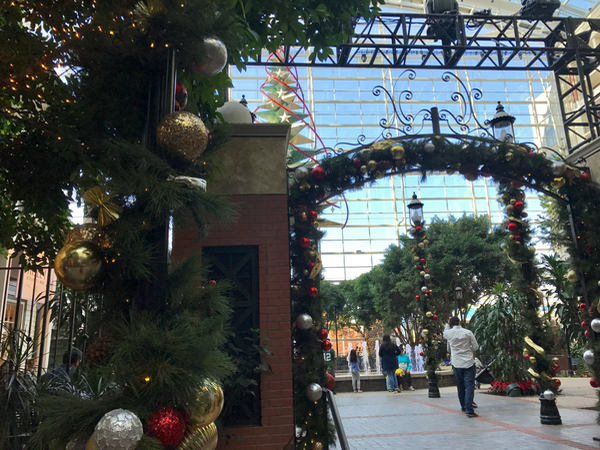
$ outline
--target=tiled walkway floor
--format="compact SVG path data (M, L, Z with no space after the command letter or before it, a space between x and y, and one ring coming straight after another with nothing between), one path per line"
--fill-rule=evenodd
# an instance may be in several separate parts
M429 399L426 390L393 394L385 392L339 393L335 398L351 450L403 450L407 449L424 450L455 449L484 450L533 450L600 449L600 442L593 441L593 437L600 437L600 428L596 423L596 412L583 408L591 406L595 401L595 393L586 380L564 380L565 394L556 400L564 424L557 426L540 425L540 404L535 398L510 398L485 394L485 388L476 393L478 418L467 418L460 410L455 388L440 388L441 398Z

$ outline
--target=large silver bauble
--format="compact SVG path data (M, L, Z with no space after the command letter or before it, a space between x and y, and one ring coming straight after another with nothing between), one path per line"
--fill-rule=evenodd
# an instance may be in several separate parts
M303 181L308 178L309 174L308 168L304 167L299 167L295 169L294 174L296 178L299 182Z
M303 330L307 330L313 327L313 318L308 314L301 314L297 317L296 321L296 325L299 329Z
M595 360L595 354L593 350L586 350L583 354L583 359L585 363L589 365L593 365Z
M205 77L211 77L216 75L221 72L227 63L227 48L223 42L216 38L206 38L201 45L201 49L202 57L199 63L194 65L194 71Z
M555 393L552 391L548 389L549 390L544 391L543 396L546 400L551 401L553 401L555 398Z
M140 420L135 414L130 411L122 409L115 409L105 414L100 420L96 426L94 435L96 444L99 450L131 450L135 448L142 437L143 433L143 426Z
M566 172L567 168L566 164L561 161L557 161L552 163L551 169L553 174L558 176L562 176Z
M594 332L599 333L600 333L600 319L596 318L591 321L590 326Z
M312 383L306 387L306 395L309 400L314 401L318 401L322 396L323 391L321 386L316 383Z

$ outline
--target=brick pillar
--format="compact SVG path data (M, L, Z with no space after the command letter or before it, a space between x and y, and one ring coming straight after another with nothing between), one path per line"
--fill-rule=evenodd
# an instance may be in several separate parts
M228 429L225 433L234 436L227 440L223 432L219 437L218 449L242 449L281 450L292 438L294 433L293 412L292 365L290 330L290 282L287 205L287 183L285 159L289 137L289 125L260 124L234 125L232 139L215 155L225 168L208 187L209 191L228 194L236 205L239 216L236 224L221 228L213 227L208 238L201 242L192 230L176 230L173 246L173 258L178 259L200 252L202 247L249 245L259 246L259 279L260 325L261 335L269 338L269 347L274 355L268 359L275 374L261 377L261 405L262 425L258 427L247 427Z

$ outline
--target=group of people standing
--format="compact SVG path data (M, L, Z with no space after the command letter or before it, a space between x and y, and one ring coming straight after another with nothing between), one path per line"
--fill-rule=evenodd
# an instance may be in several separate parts
M379 355L381 359L382 370L386 377L386 386L389 392L399 393L402 392L403 388L413 390L411 378L411 373L412 365L409 357L405 352L404 346L398 346L392 342L390 336L386 334L383 337L382 343L379 349Z

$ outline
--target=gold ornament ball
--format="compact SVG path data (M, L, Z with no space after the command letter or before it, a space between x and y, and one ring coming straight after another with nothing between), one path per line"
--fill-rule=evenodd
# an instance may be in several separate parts
M187 433L183 440L177 447L178 450L213 450L216 448L218 441L218 434L216 424L211 423L206 426L197 428L192 431Z
M559 358L555 357L551 359L553 360L552 361L555 363L557 363L559 360Z
M88 242L92 243L101 247L107 247L108 243L106 234L101 226L97 224L85 224L76 226L72 231L68 233L65 239L64 246L66 246L73 243Z
M570 270L567 275L567 278L569 282L575 283L578 279L576 272L574 270Z
M362 165L360 168L361 173L365 174L368 170L367 166L366 165Z
M204 427L215 421L218 417L223 407L224 399L224 395L220 386L216 383L212 381L206 381L202 387L198 391L197 397L193 403L189 405L190 415L190 422L197 427Z
M312 446L312 450L323 450L324 448L323 443L319 442L313 442Z
M536 363L536 358L532 356L531 356L529 360L531 364L532 362L532 364Z
M392 146L391 151L392 158L396 160L399 160L403 158L405 153L404 149L400 144L396 144Z
M184 111L177 111L169 114L163 118L158 127L157 134L157 139L160 145L170 156L179 158L189 162L195 161L206 149L208 142L208 132L202 120L196 115L192 113Z
M424 336L428 335L429 331L428 329L423 329L422 333L424 334L422 335L426 335Z
M420 276L425 276L426 272L424 271L420 271Z
M516 205L516 198L515 200L514 198L510 200L510 204L513 205L513 208L515 203Z
M377 166L377 162L373 160L369 160L371 161L368 161L367 166L368 170L372 171L376 169Z
M428 240L424 240L422 243L426 246L430 243L429 242Z
M420 261L420 258L418 256L414 256L413 258L415 262L418 261Z
M430 318L431 316L432 318L433 313L431 311L427 311L426 313L426 317Z
M506 206L506 209L507 213L512 214L514 210L514 206L510 204Z
M103 257L102 252L98 246L90 242L77 242L63 246L56 257L55 264L55 272L58 279L67 287L77 290L83 290L91 288L96 282L102 266Z
M419 249L420 248L424 248L425 246L426 245L422 242L418 244Z
M514 155L512 154L514 153L508 152L505 157L506 161L510 161L512 160Z

